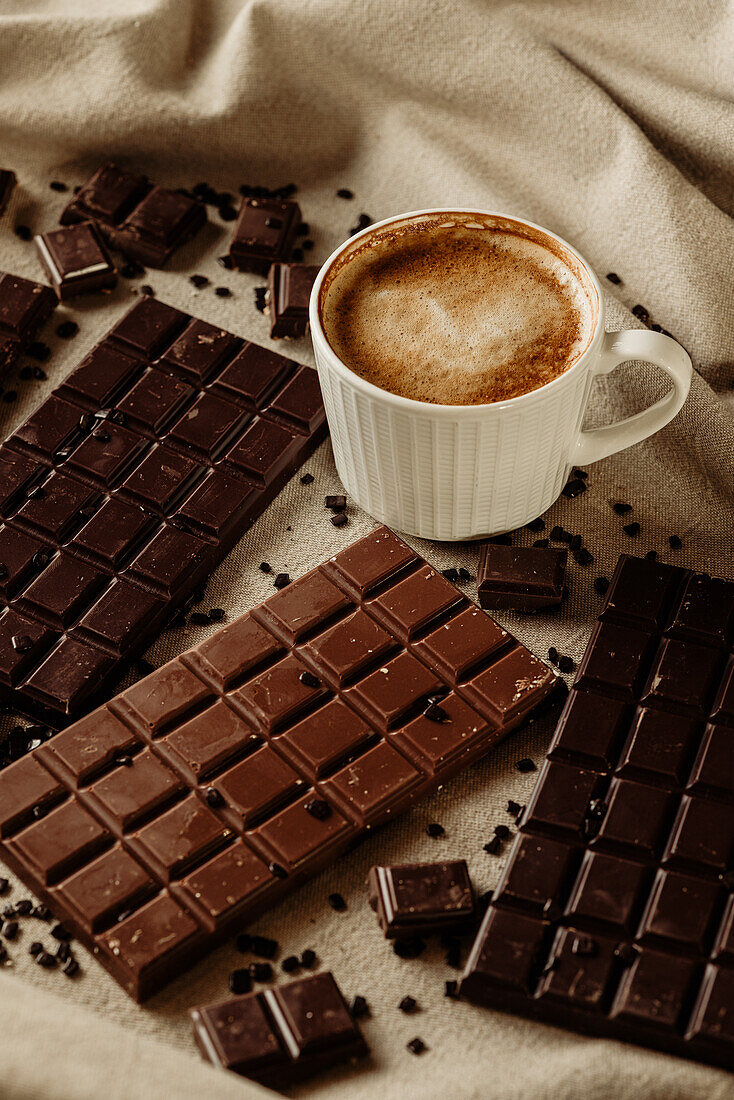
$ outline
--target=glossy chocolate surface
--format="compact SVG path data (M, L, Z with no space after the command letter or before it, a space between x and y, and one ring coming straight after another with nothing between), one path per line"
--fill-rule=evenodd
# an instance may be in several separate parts
M276 263L271 266L269 271L268 308L271 325L270 334L272 338L296 338L304 336L308 330L309 303L312 287L320 269L319 265Z
M30 343L35 340L42 327L51 315L57 303L56 296L50 288L34 281L10 274L0 273L0 378L15 365ZM0 494L2 494L2 484L0 480Z
M539 547L518 547L486 542L481 547L477 578L480 605L486 609L512 609L531 611L559 605L562 601L568 550Z
M156 186L146 177L124 170L113 164L107 164L96 171L74 196L63 212L60 220L62 225L71 225L78 222L92 221L97 225L108 244L125 255L152 267L162 267L173 252L202 228L207 220L205 206L188 195Z
M229 254L236 267L242 270L267 275L271 264L288 261L301 219L300 207L295 202L269 198L245 198L242 203L231 244Z
M85 712L106 693L113 677L149 645L176 609L186 602L327 433L317 372L149 298L139 301L0 449L0 624L0 698L56 727ZM21 635L28 645L12 644Z
M427 864L411 864L387 867L379 866L371 868L368 879L368 886L370 903L387 938L446 931L467 932L474 926L476 914L475 898L466 863L461 860Z
M359 1027L353 1018L331 973L324 972L293 981L265 991L250 994L217 1004L195 1008L190 1011L195 1040L204 1058L214 1064L274 1088L285 1088L322 1070L368 1053L368 1049Z
M117 282L117 273L100 233L93 222L84 222L36 236L35 241L41 263L59 299L64 300L80 294L113 288Z
M734 596L734 583L651 561L621 557L506 868L469 959L460 992L469 999L535 1016L582 1031L624 1039L734 1069Z
M549 695L557 679L551 671L383 526L155 672L0 773L0 856L66 921L133 998L147 997L224 937L326 866L363 836L440 785L459 768L484 754Z

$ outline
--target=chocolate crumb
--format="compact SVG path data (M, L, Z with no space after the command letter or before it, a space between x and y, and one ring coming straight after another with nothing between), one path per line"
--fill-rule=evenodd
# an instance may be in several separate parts
M274 587L280 590L287 586L290 582L290 577L288 573L281 572L276 575L274 579Z
M459 576L460 580L465 581L471 581L473 578L471 573L465 567L459 567Z
M342 527L348 524L348 518L345 512L338 512L331 516L330 519L331 524L336 527Z
M613 510L617 515L621 516L629 513L632 509L632 505L622 502L615 502L612 506Z
M217 258L217 262L220 266L226 270L233 270L233 263L232 258L228 255L224 255Z
M345 188L339 188L336 193L338 197L347 200L353 199L354 195L351 189Z
M494 836L492 839L483 845L483 850L491 855L498 855L502 850L502 842L500 836Z
M64 339L70 339L77 335L79 331L79 327L77 323L71 320L68 320L58 325L56 329L56 332L58 336Z
M507 803L507 813L508 813L515 817L517 816L521 809L520 804L510 798Z
M337 892L333 892L328 897L328 901L331 908L337 912L343 912L347 910L348 906L343 896Z
M350 1013L354 1019L361 1019L367 1017L370 1013L369 1005L366 999L360 995L354 996L354 998L350 1007Z
M537 770L536 766L532 759L528 758L523 758L515 762L516 769L522 773L529 773Z
M620 277L615 272L611 272L606 275L607 280L616 285L621 285L622 281Z
M301 476L300 480L301 484L306 485L312 484L315 479L313 475L309 473L305 473L305 474Z
M658 552L655 550L649 550L645 555L645 559L651 561L656 561L658 558Z
M683 544L679 536L675 535L671 535L669 538L669 544L672 549L681 549Z
M550 544L550 540L547 538L540 538L542 539L535 540L532 545L535 547L547 548Z
M243 995L251 992L252 988L252 977L248 969L244 968L238 968L230 973L229 978L229 988L231 993L235 995Z
M496 836L503 840L509 838L510 834L510 831L507 825L499 824L494 827L494 832Z
M426 832L429 837L438 838L445 836L445 829L440 823L429 823L426 827Z
M232 296L232 291L227 287L220 286L215 288L215 295L221 298L228 298Z
M298 957L294 955L286 957L281 963L281 969L286 973L292 973L299 969L300 965Z
M314 967L318 961L317 959L316 952L312 949L305 949L300 956L300 966L310 969Z
M631 310L632 314L646 324L650 321L650 313L645 307L637 303Z
M641 530L641 525L635 521L623 526L623 530L626 535L631 538L637 537Z
M417 1001L411 995L406 995L401 1000L398 1005L399 1010L407 1014L414 1013L418 1007Z
M444 984L444 996L453 999L458 998L458 982L455 980L447 980Z
M600 595L604 595L608 590L610 582L609 579L603 576L600 576L594 579L593 586L594 590Z
M568 673L573 672L576 667L572 657L563 655L559 657L558 666L562 673Z
M441 573L445 578L453 583L457 583L459 579L458 569L451 567L441 570Z
M272 567L268 562L264 561L259 564L258 568L262 573L268 574L272 572Z
M273 970L270 962L258 962L249 964L248 969L249 974L254 981L260 983L266 983L272 981L273 977Z
M420 1055L428 1049L425 1043L419 1037L415 1037L406 1044L408 1050L415 1055Z
M33 235L32 230L27 226L23 224L15 225L14 231L15 235L20 239L27 242L33 239Z

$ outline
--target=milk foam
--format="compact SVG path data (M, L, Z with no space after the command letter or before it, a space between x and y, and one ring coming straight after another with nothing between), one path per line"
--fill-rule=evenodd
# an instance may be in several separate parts
M362 377L393 393L431 403L468 405L503 400L540 387L565 371L585 349L592 335L594 313L587 289L561 256L535 240L503 229L465 223L425 226L377 240L345 263L326 290L322 312L327 339L344 363Z

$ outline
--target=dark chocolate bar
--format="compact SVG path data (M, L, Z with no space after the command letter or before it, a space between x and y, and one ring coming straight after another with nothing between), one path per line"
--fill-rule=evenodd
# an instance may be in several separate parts
M268 309L271 323L270 335L273 339L286 337L295 338L304 336L308 330L309 304L312 287L320 269L319 265L277 263L272 265L269 272Z
M51 315L57 303L56 296L50 288L41 284L15 275L0 273L0 378L15 365L25 350L36 338L42 327ZM0 496L3 490L2 481L0 477Z
M0 772L0 855L38 897L57 913L134 998L146 997L245 922L270 907L376 827L433 790L464 765L480 757L523 720L554 689L556 675L383 526L122 693L117 698ZM191 569L182 553L180 568Z
M152 642L177 608L183 606L326 434L324 411L316 372L148 297L138 302L0 450L0 662L0 699L56 727L83 713L108 694L111 680Z
M209 1062L276 1089L286 1088L323 1070L368 1053L367 1045L331 973L325 972L308 976L271 989L238 997L232 1000L190 1010L196 1044Z
M17 182L15 173L9 170L0 169L0 217L4 213Z
M296 202L267 198L245 198L242 203L230 248L229 254L235 266L241 270L267 275L272 263L288 261L301 219L300 208Z
M202 203L181 192L157 187L145 176L123 170L113 164L107 164L95 172L74 196L60 216L62 226L90 220L96 224L109 245L125 255L152 267L162 267L174 251L198 232L206 222L206 208Z
M478 571L478 592L480 605L486 609L513 609L525 611L532 611L559 605L562 601L568 550L537 547L518 547L486 542L481 547Z
M34 237L41 263L59 299L64 300L80 294L114 288L117 282L117 273L100 233L93 222L82 222Z
M461 987L462 997L594 1034L625 1040L734 1069L734 583L656 562L623 556L620 560L503 875L471 953Z
M459 861L424 864L410 864L390 867L378 866L371 868L368 879L368 886L370 903L387 938L392 938L445 931L460 933L469 931L475 926L476 912L475 898L466 862Z

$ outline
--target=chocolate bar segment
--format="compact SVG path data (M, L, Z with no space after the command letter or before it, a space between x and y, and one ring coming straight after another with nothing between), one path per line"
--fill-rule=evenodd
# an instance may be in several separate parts
M241 270L267 275L271 264L288 261L301 219L300 208L296 202L267 198L245 198L242 203L231 244L229 254L236 267Z
M42 327L51 315L57 303L55 293L48 287L28 279L0 272L0 378L15 365L25 350L37 337Z
M450 931L460 934L473 929L476 913L474 893L465 861L459 861L429 864L411 864L387 867L377 866L370 869L368 880L369 901L387 938Z
M514 609L524 611L532 611L560 605L563 596L564 582L567 558L567 550L537 547L517 547L487 542L481 548L478 570L478 591L480 605L486 609Z
M206 222L206 210L203 204L185 194L155 186L147 177L126 171L113 164L107 164L96 171L74 196L63 212L60 221L65 226L86 221L94 222L109 245L127 256L152 267L162 267L173 252L200 230Z
M552 692L556 675L506 632L488 634L480 627L487 617L384 526L272 596L260 605L0 772L0 855L77 933L132 997L145 998L196 958L350 848L360 838L436 788L463 765L479 758ZM18 653L0 633L0 659L17 659L16 679L53 681L47 666L58 676L63 645L77 646L63 675L71 684L98 673L83 664L84 651L115 661L90 643L103 635L106 618L82 617L77 632L56 644L61 627L57 618L31 619L30 599L26 619L11 607L8 634L29 638ZM472 910L471 890L457 868L449 864L418 877L430 894L422 921L435 921L437 899L460 924ZM462 617L463 646L457 660L432 642ZM100 895L100 885L122 863L127 868L108 905ZM157 613L155 605L130 613L142 633ZM401 598L411 579L419 580L412 603Z
M734 1069L734 957L731 932L734 907L734 711L730 686L734 664L734 583L656 562L623 556L618 566L505 869L471 953L460 991L470 1000L540 1018L585 1032L625 1040Z
M312 287L320 269L318 265L275 263L270 268L268 280L269 284L267 306L271 324L270 333L271 338L296 338L304 336L308 332L309 304Z
M43 267L59 299L64 300L84 293L114 288L117 282L117 274L101 235L93 222L83 222L35 237L35 244Z
M266 991L248 994L229 1001L190 1010L195 1040L204 1058L213 1064L240 1074L272 1088L284 1089L322 1070L368 1053L367 1045L331 973L325 972L306 977Z
M317 373L152 299L144 299L133 307L0 450L0 698L56 727L83 713L107 691L111 678L143 650L255 520L327 432ZM20 651L10 643L17 634L30 639ZM289 394L298 385L300 416ZM271 385L261 386L263 370L271 372Z
M16 175L12 170L0 169L0 217L4 213L17 182Z

